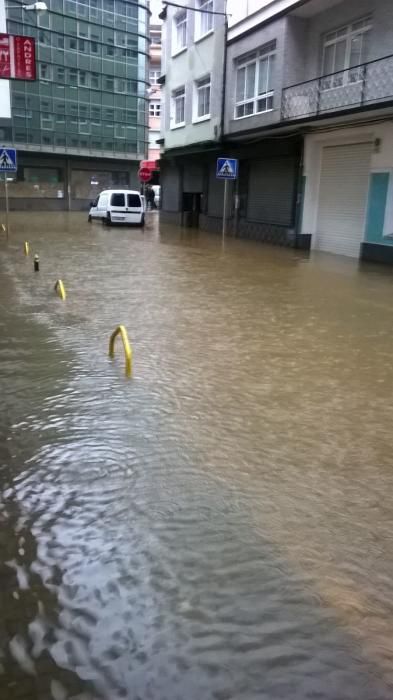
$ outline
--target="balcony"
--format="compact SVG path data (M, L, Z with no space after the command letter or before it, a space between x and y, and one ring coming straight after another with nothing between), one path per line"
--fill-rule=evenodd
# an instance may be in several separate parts
M310 118L322 115L327 115L344 110L349 110L393 100L393 54L386 57L315 79L283 89L282 106L282 121Z

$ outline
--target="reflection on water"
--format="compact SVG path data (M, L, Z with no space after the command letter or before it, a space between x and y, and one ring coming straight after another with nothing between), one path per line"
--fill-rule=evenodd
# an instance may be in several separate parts
M298 253L230 240L222 250L220 239L163 227L159 233L155 214L144 231L87 225L84 215L14 215L11 244L1 243L0 354L1 363L0 580L0 696L8 699L99 700L256 700L267 699L378 700L393 696L393 527L391 307L392 272L323 255L307 258ZM127 327L134 350L134 378L126 381L120 345L114 362L106 356L110 332L121 322ZM42 260L38 276L21 248L26 237ZM65 304L56 297L52 286L60 276L68 290Z

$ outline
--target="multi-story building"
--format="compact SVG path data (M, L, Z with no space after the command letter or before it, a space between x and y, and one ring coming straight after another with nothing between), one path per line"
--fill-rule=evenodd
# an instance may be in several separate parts
M237 235L346 255L393 262L393 85L390 76L392 71L393 7L388 0L256 0L249 3L253 10L229 26L225 49L226 59L220 70L225 75L223 136L209 155L198 141L196 129L186 114L184 126L205 174L202 195L204 203L200 224L209 229L218 228L222 214L222 198L217 196L223 183L215 182L214 172L216 155L236 156L240 159L239 179L234 188L232 226ZM167 145L172 143L170 130L166 126L163 172L169 171L168 179L163 178L164 206L169 197L164 191L169 188L176 194L174 168L181 174L185 164ZM174 203L183 204L181 198L172 197L172 218Z
M148 157L149 161L155 161L160 159L160 146L158 142L160 138L161 114L161 87L158 81L161 75L161 43L162 37L161 24L150 24L150 29L149 33L150 37L149 74L149 80L150 84L149 93L149 140Z
M10 34L22 34L35 37L37 56L37 80L33 82L14 81L10 84L12 120L2 119L0 123L1 142L16 147L19 155L17 176L9 188L12 208L82 209L102 189L113 186L138 186L137 172L139 161L147 156L148 54L148 8L143 0L47 0L48 11L36 16L13 3L7 11L7 29Z
M217 148L222 136L223 117L222 100L223 95L225 39L226 24L225 19L225 0L191 0L187 3L190 9L167 6L163 32L163 103L162 128L164 158L161 162L162 208L162 220L180 223L187 220L196 224L205 211L206 205L207 172L202 150L205 155Z

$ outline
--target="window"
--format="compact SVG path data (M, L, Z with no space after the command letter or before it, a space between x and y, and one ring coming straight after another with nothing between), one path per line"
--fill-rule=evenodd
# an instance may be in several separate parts
M183 87L178 89L172 93L172 116L173 126L183 126L185 122L185 88Z
M105 90L112 92L114 91L114 78L110 77L106 77L105 82Z
M363 67L359 65L368 61L368 47L371 28L371 18L367 17L346 27L330 33L325 36L323 44L323 74L325 77L322 82L322 89L326 90L332 88L340 87L346 84L356 82L362 79L363 75Z
M195 12L195 38L197 39L201 38L213 30L213 18L214 4L213 0L196 0L196 7L202 11L198 12Z
M87 78L86 71L82 70L79 70L78 73L78 81L80 86L86 86L87 82Z
M91 87L94 89L100 89L100 76L98 73L94 72L91 74L90 82L91 80Z
M131 208L132 207L136 207L140 208L141 206L141 201L139 195L135 194L128 194L127 197L127 206Z
M175 16L173 23L173 32L172 53L175 54L179 52L186 47L187 37L187 11L182 11Z
M149 106L149 115L153 117L160 117L161 111L161 105L159 101L150 101Z
M50 80L51 78L51 66L46 63L41 63L39 64L40 78L43 80Z
M49 32L43 31L45 30L40 30L38 34L40 44L49 45L51 44L50 36Z
M124 207L125 205L125 198L123 193L113 193L111 196L111 203L110 201L111 206L120 207Z
M116 123L114 132L115 138L125 139L126 135L125 125L117 124Z
M210 94L211 88L210 75L200 80L195 83L194 104L193 115L194 113L194 121L201 119L205 119L210 117Z
M53 115L45 112L41 114L41 129L46 130L52 130L53 128Z
M151 43L154 45L161 45L161 32L151 31L150 34Z
M58 82L60 82L64 83L65 79L65 68L61 66L57 66L56 69L56 78Z
M150 70L149 73L149 80L151 85L158 85L158 80L160 76L160 70Z
M273 109L274 89L273 85L274 81L275 54L276 42L274 41L261 48L259 51L249 54L238 60L237 64L235 118L240 118L254 114L266 112Z

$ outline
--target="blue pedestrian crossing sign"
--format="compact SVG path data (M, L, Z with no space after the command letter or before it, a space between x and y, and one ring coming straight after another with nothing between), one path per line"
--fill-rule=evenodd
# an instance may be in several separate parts
M17 169L17 158L16 149L10 148L0 148L0 172L15 172Z
M226 179L233 180L237 179L238 173L238 160L236 159L226 158L222 157L217 159L216 174L216 178L226 180Z

